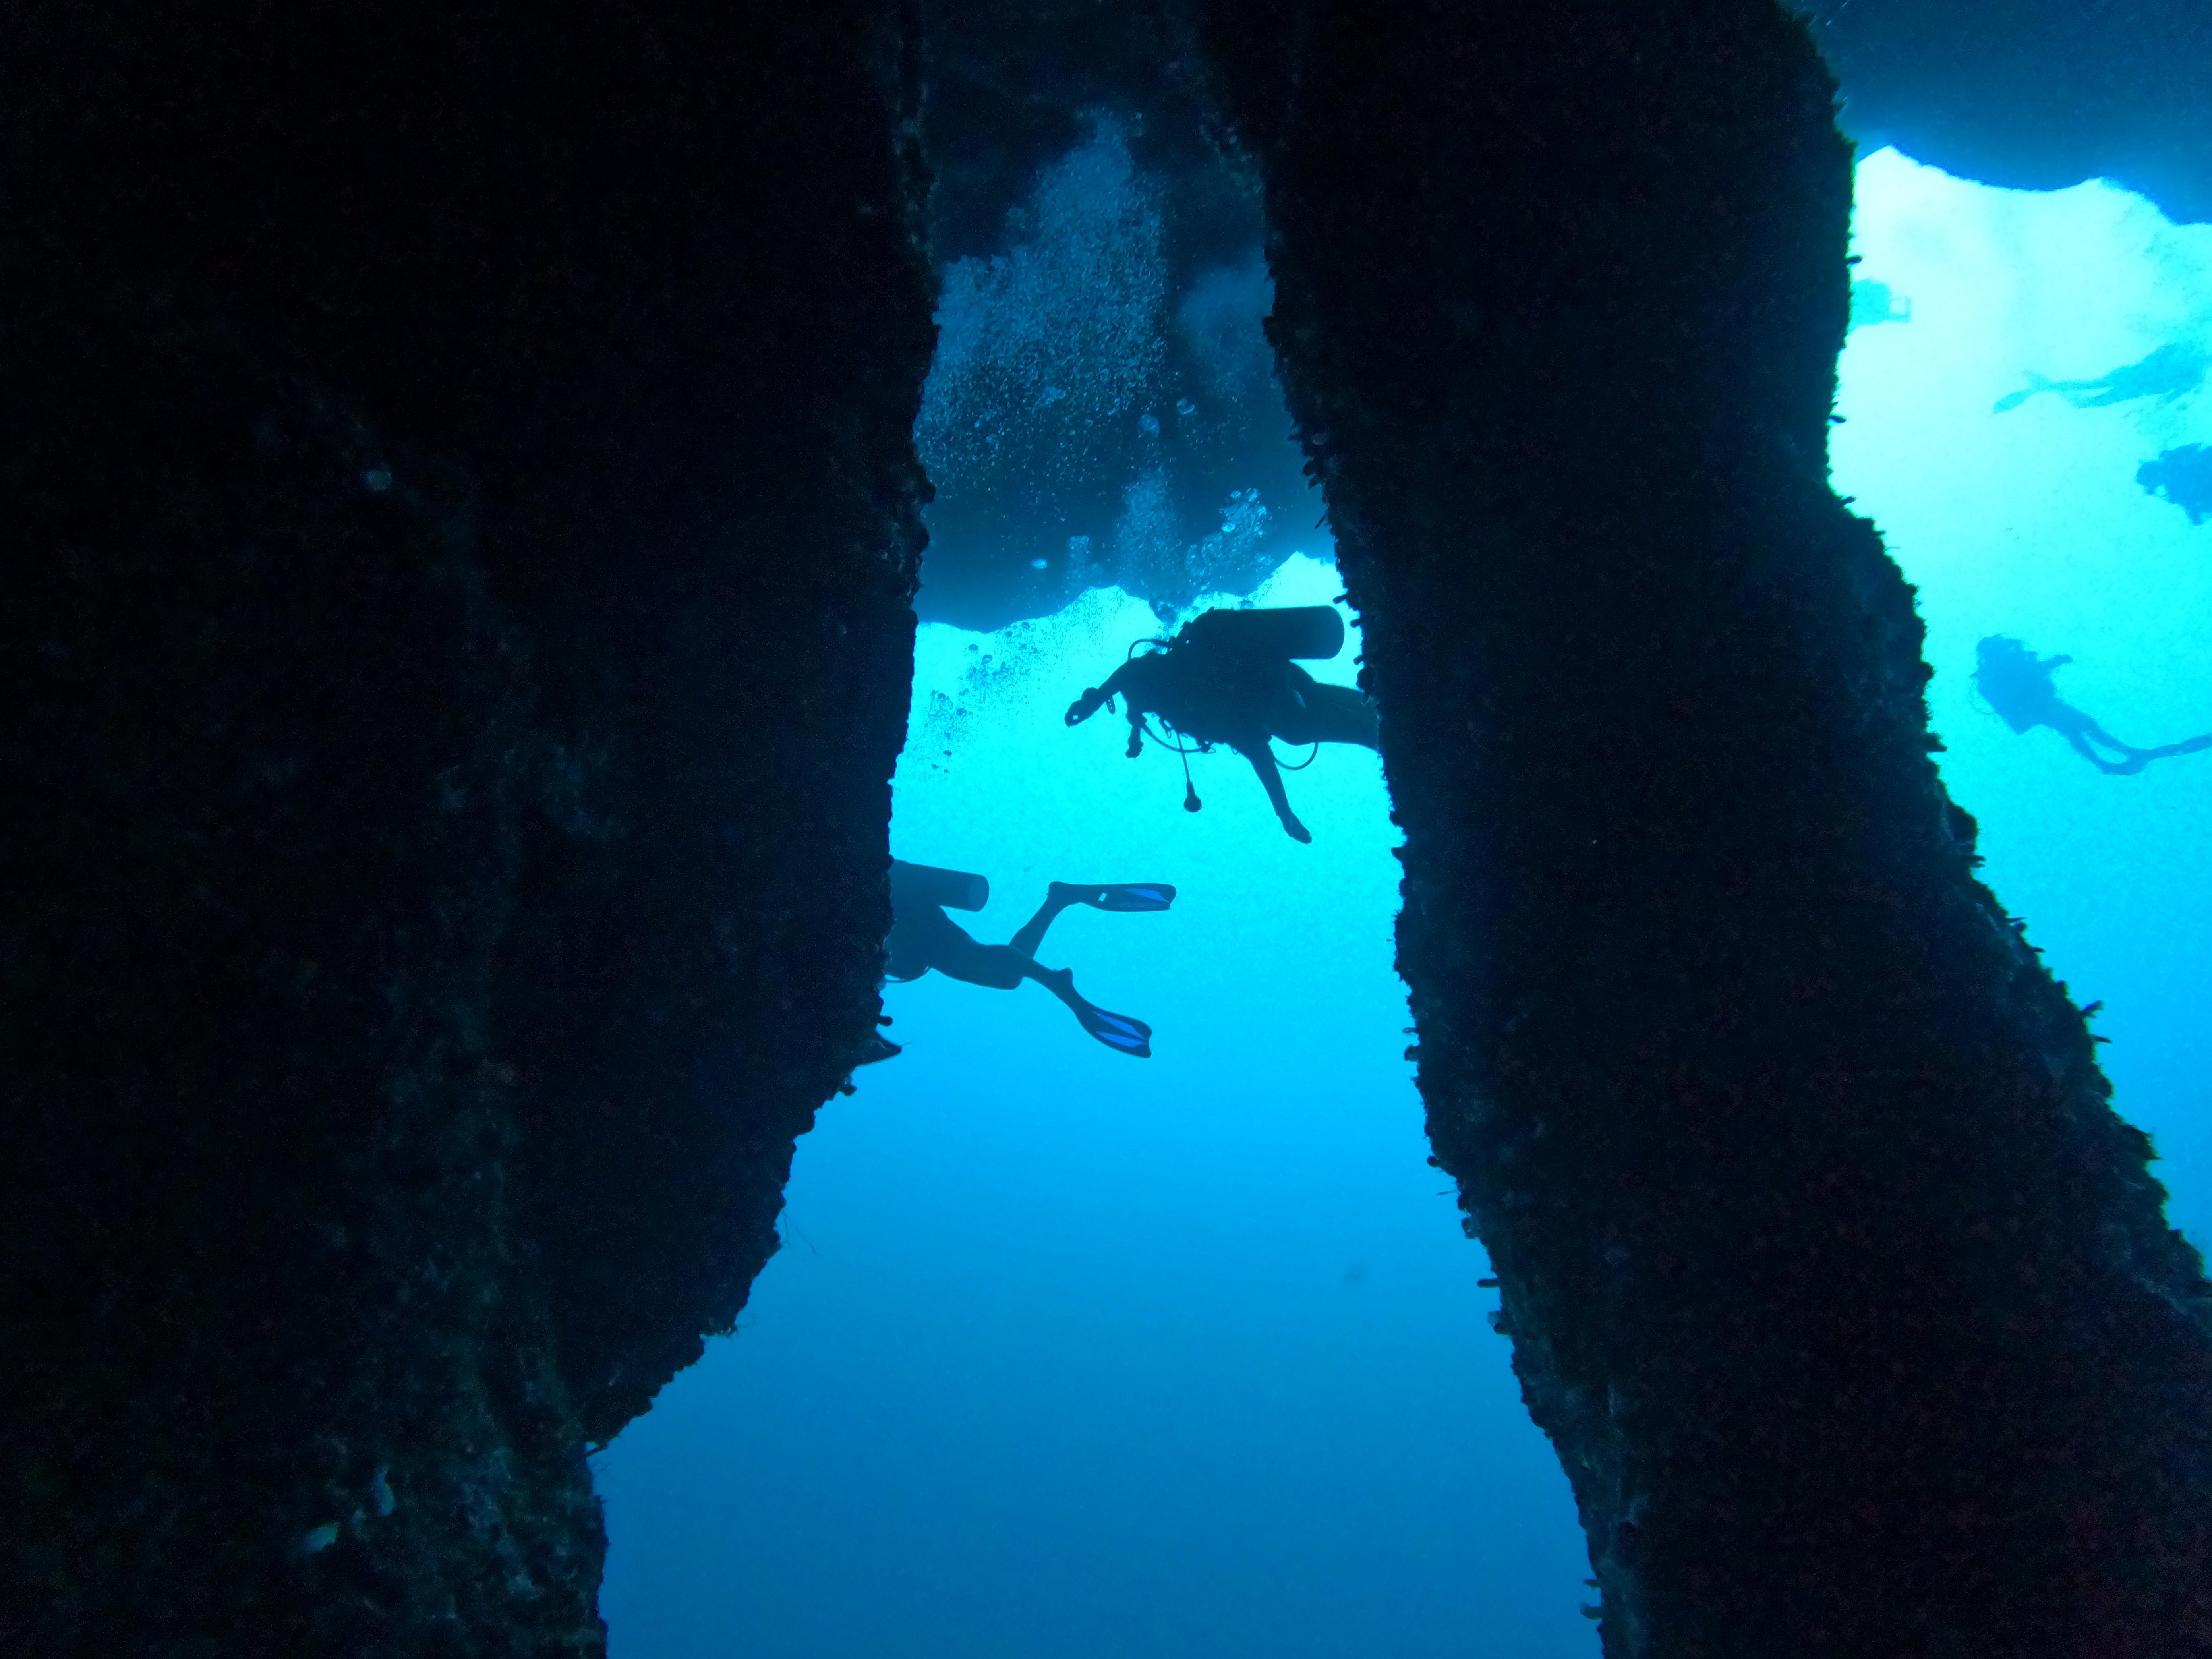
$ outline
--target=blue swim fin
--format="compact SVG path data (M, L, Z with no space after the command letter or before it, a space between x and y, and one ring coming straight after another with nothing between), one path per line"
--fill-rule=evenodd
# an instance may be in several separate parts
M1150 1039L1152 1030L1142 1021L1116 1014L1086 1003L1072 1010L1085 1030L1103 1043L1116 1050L1139 1058L1151 1058Z
M1992 413L2006 412L2019 406L2038 393L2052 389L2051 382L2040 374L2030 371L2027 376L2031 384L2025 389L2008 394L1996 401L1992 407Z
M1177 893L1174 886L1161 882L1098 885L1077 889L1073 884L1055 883L1052 884L1054 897L1066 896L1093 908L1109 912L1146 912L1167 910Z
M1067 969L1039 970L1036 975L1073 1012L1085 1030L1108 1047L1138 1058L1151 1058L1150 1039L1152 1028L1138 1019L1114 1013L1091 1004L1074 991L1073 972Z

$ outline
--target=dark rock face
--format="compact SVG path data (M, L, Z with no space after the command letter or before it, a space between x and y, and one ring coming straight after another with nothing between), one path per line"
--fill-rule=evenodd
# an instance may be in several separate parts
M2212 219L2212 117L2203 92L2212 74L2212 13L2194 0L1804 0L1816 40L1844 83L1843 126L1867 149L1893 143L1917 159L1955 174L2009 188L2050 190L2102 176L2150 197L2178 223Z
M1434 1147L1496 1262L1526 1399L1563 1455L1590 1538L1607 1654L2171 1654L2212 1650L2212 1297L2195 1251L2165 1226L2143 1138L2113 1115L2083 1018L1973 875L1972 820L1946 799L1929 758L1918 623L1899 573L1826 486L1824 434L1847 316L1848 155L1831 122L1832 82L1800 26L1767 3L1393 8L1220 0L1206 15L1225 98L1266 179L1283 370L1360 611L1407 866L1400 940Z
M910 435L932 339L905 26L890 8L477 3L446 6L18 8L0 81L0 456L14 583L0 632L13 808L0 919L9 1152L0 1202L9 1460L0 1646L40 1655L595 1653L599 1520L582 1458L734 1316L767 1254L793 1140L861 1053L877 1010L891 769L903 732L922 483Z
M8 763L21 786L6 886L9 1407L25 1443L12 1467L8 1644L23 1653L370 1650L440 1627L513 1624L526 1652L592 1648L597 1519L554 1364L542 1293L519 1271L506 1163L511 1122L484 1029L493 948L513 892L526 733L516 641L485 597L465 495L337 407L269 374L213 325L111 316L91 338L81 314L10 343L10 533L24 549L8 628Z

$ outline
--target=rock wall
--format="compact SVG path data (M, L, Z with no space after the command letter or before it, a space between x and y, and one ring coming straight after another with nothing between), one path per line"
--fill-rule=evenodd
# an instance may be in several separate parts
M2177 223L2212 219L2212 121L2201 91L2212 68L2212 15L2192 0L1804 0L1815 39L1844 84L1843 125L1867 150L1893 143L1917 161L2005 188L2053 190L2102 176L2151 198Z
M86 9L37 0L15 10L0 80L0 468L12 585L0 622L0 749L14 785L0 896L3 1406L18 1442L0 1509L0 1647L36 1655L593 1654L601 1530L583 1459L735 1316L769 1253L793 1142L869 1043L886 902L888 781L903 732L922 483L910 435L932 339L908 23L893 6L350 2L286 13L224 0Z
M1522 6L1217 0L1200 9L1225 100L1266 186L1277 299L1272 335L1360 613L1407 867L1400 940L1433 1146L1495 1262L1524 1396L1563 1457L1589 1536L1607 1655L2197 1653L2212 1649L2212 1295L2194 1249L2165 1226L2143 1137L2112 1115L2084 1019L1974 875L1973 824L1936 781L1911 590L1826 482L1826 433L1845 320L1849 156L1832 123L1832 83L1799 24L1765 0Z

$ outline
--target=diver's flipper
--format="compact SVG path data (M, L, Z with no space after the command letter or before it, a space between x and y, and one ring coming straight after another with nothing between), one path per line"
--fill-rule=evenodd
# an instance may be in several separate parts
M1085 1003L1068 1005L1085 1030L1106 1046L1134 1057L1150 1058L1152 1028L1141 1021L1109 1012Z
M2042 375L2030 372L2027 376L2031 384L2026 388L2000 398L1992 406L1992 413L2007 412L2019 406L2038 393L2054 389L2053 383Z
M1143 912L1168 910L1177 891L1174 886L1162 883L1121 884L1078 887L1071 884L1051 883L1050 890L1053 899L1066 898L1108 912Z
M2206 734L2139 752L2144 760L2171 757L2186 754L2201 752L2212 748L2212 734Z
M1143 1022L1092 1006L1074 991L1073 972L1066 969L1038 970L1035 976L1072 1012L1086 1031L1109 1047L1138 1058L1150 1058L1152 1029Z
M878 1032L871 1032L864 1042L860 1056L853 1062L855 1068L887 1060L902 1053L902 1046L890 1042Z

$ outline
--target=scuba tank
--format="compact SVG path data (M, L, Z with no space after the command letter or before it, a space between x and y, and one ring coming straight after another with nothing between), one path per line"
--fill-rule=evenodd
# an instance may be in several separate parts
M2022 734L2046 722L2059 705L2052 672L2058 664L2044 662L2022 642L2007 636L1991 635L1978 642L1978 666L1970 678L1990 707L2014 732Z
M987 878L980 874L892 860L890 877L894 910L931 905L972 912L981 910L988 902L990 887Z
M1344 645L1346 632L1342 617L1332 605L1250 609L1216 608L1200 614L1181 629L1173 643L1218 650L1242 658L1327 659L1337 656Z

